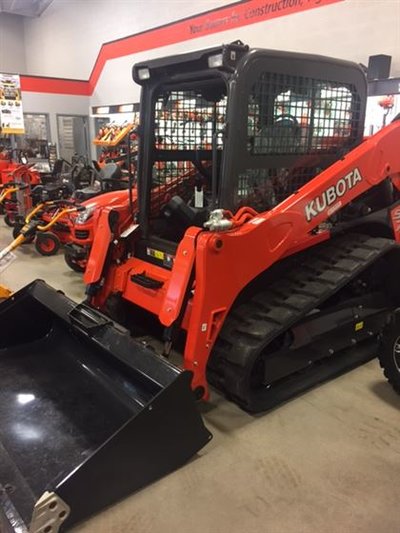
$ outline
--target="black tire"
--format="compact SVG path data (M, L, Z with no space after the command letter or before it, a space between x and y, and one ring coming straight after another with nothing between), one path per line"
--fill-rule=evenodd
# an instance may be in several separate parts
M36 250L43 256L51 256L57 254L58 251L61 245L61 241L54 233L48 232L40 232L36 235L35 246Z
M400 315L398 314L393 315L389 323L385 328L383 332L378 358L384 374L386 378L396 392L400 395Z
M15 224L12 230L12 235L14 239L18 237L21 229L22 229L22 226L19 224Z
M10 217L10 216L7 212L4 217L4 221L8 227L14 227L15 225L15 218L14 216Z
M66 253L64 254L65 261L69 268L78 273L84 273L85 271L85 266L82 265L82 261L78 261L71 256L70 254Z
M14 239L18 237L23 226L22 224L16 223L15 224L13 228L12 233ZM34 241L35 237L34 235L25 240L22 244L24 245L26 244L30 244Z

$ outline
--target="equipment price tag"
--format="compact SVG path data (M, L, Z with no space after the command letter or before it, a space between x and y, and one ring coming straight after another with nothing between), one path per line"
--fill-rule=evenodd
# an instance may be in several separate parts
M6 255L0 260L0 273L2 272L11 265L12 261L13 263L17 257L16 256L14 253L11 252Z

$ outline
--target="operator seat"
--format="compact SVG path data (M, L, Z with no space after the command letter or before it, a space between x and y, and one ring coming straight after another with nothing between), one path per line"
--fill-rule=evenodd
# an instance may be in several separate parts
M253 138L253 153L263 155L282 155L286 154L297 153L301 141L300 137L301 131L300 127L296 118L289 115L283 115L277 117L272 125L263 125Z
M119 190L125 187L121 184L122 174L121 168L116 163L107 163L100 171L98 175L98 179L91 185L82 189L75 191L74 196L75 199L81 202L88 200L104 192L115 190ZM112 180L116 180L113 185ZM128 187L128 182L125 186Z

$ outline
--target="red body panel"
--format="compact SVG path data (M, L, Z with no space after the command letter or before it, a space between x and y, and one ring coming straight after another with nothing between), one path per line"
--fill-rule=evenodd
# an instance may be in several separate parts
M94 239L94 235L98 230L99 219L103 209L107 208L111 209L115 209L129 205L129 192L126 190L120 190L101 194L91 199L84 201L81 205L87 208L94 208L93 215L83 224L77 224L73 223L71 227L71 235L70 242L78 244L82 246L91 246ZM88 236L82 239L79 235L83 235L84 232ZM133 198L135 198L135 192L133 192ZM73 216L75 220L77 215Z
M75 221L79 213L74 212L64 216L59 220L59 225L63 227L62 231L55 226L50 230L59 238L62 244L73 243L89 247L92 245L95 232L101 228L98 228L99 217L104 209L112 210L117 209L121 206L128 206L129 202L129 195L127 190L121 190L102 194L91 199L84 201L81 205L87 208L93 208L93 215L83 224L76 224ZM57 212L57 208L52 212L50 211L43 214L42 219L44 223L48 223ZM80 238L83 234L86 238Z

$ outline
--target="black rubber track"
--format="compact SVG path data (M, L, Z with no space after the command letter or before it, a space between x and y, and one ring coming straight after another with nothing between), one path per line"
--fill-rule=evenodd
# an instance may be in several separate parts
M247 411L256 412L265 410L312 385L316 381L305 377L304 386L297 387L292 382L305 376L292 375L280 381L280 392L276 391L274 382L266 386L252 387L250 381L259 353L309 313L358 276L378 259L392 250L399 247L393 240L358 234L335 237L328 242L311 249L305 260L263 291L252 298L246 303L232 309L226 320L209 361L208 376L209 382ZM288 387L293 393L285 392L281 382L288 379ZM329 375L323 376L318 381L326 379L336 373L329 369ZM358 364L365 362L360 354ZM356 366L349 361L348 367ZM314 372L311 367L306 372ZM342 365L347 366L343 360Z

